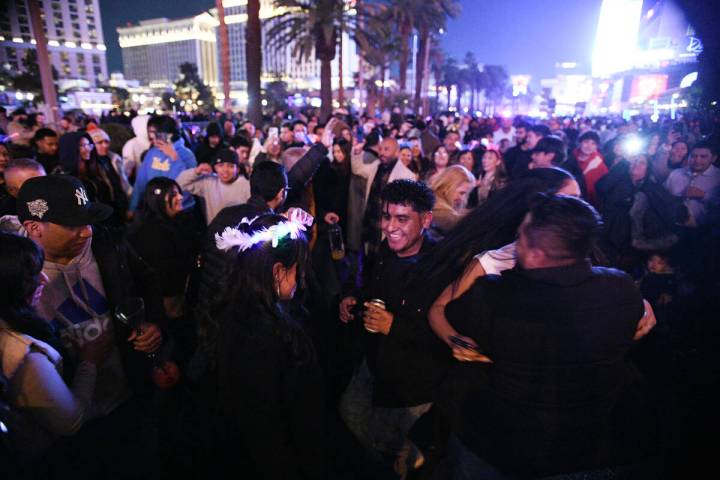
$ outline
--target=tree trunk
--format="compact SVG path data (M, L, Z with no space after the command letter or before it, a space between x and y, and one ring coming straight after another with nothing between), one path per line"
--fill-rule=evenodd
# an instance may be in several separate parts
M429 111L429 99L427 93L429 85L430 73L430 60L431 38L429 32L425 39L425 48L423 62L423 81L421 86L422 90L422 115L428 115Z
M320 113L320 121L325 124L332 114L332 83L331 85L332 77L331 60L323 59L321 61L321 89L320 94L322 103Z
M341 25L339 40L339 76L338 101L341 107L344 105L344 82L343 78L344 72L343 61L344 57L343 52L343 29Z
M229 44L227 26L225 22L224 9L222 4L222 0L216 0L216 7L218 12L221 54L220 56L221 62L221 69L223 81L224 105L224 109L225 113L231 113L230 84Z
M50 61L50 56L47 47L47 40L43 21L41 15L41 9L38 0L29 0L28 5L30 13L30 18L34 37L36 41L37 57L44 102L48 108L47 114L49 123L55 125L59 122L59 111Z
M423 94L422 90L425 71L424 67L425 67L424 63L426 48L427 50L426 40L429 35L427 28L423 27L420 31L419 40L419 47L416 53L415 70L415 87L414 104L415 114L419 113Z
M448 85L447 88L447 106L446 110L448 110L449 111L451 107L451 97L453 85Z
M247 61L246 65L248 96L248 119L255 125L259 127L262 123L261 75L262 57L262 39L261 24L259 15L260 9L260 0L248 0L247 8L248 20L246 30L246 57Z
M399 60L399 70L400 92L405 92L407 87L407 72L410 52L409 51L409 45L410 37L413 27L410 23L404 23L400 29L400 35L401 47L398 62Z
M315 48L316 50L316 57L321 63L321 86L320 93L322 103L320 113L320 120L323 124L331 117L333 107L332 102L333 98L332 93L332 71L331 62L335 57L337 45L337 32L333 27L326 29L321 29L316 38Z
M456 88L456 95L457 93L456 100L456 109L459 114L461 110L461 100L463 92L459 85L457 85Z
M361 114L364 110L362 106L363 102L364 86L364 52L361 47L358 52L358 81L356 87L356 91L359 92L358 99L358 109ZM362 0L356 0L356 9L360 14L358 22L358 25L361 30L364 28L364 20Z

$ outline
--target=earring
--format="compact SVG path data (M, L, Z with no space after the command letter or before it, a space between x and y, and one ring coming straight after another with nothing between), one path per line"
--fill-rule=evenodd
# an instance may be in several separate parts
M280 297L280 289L279 282L276 282L275 284L276 294L279 299Z

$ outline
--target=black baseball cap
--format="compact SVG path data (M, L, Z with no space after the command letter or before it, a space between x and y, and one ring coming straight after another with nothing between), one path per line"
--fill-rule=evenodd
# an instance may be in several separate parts
M222 163L231 163L237 165L239 164L239 159L237 154L233 151L229 149L221 149L212 157L211 164L216 165Z
M75 177L64 175L50 175L31 178L24 182L18 193L17 202L18 217L21 222L28 221L37 221L48 222L70 227L89 225L101 222L109 217L113 211L112 207L101 203L90 201L83 183Z

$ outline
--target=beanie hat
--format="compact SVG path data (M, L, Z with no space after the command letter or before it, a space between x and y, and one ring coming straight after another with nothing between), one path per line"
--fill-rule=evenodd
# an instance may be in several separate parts
M88 128L87 133L92 138L93 143L97 143L102 140L107 140L109 143L110 138L106 131L94 125L93 128Z
M211 122L213 123L209 123L206 129L206 137L214 136L218 136L223 137L223 132L219 124L215 122Z

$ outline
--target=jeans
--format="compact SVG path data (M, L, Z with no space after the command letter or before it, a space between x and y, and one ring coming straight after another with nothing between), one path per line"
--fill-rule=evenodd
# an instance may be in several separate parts
M356 371L341 398L340 411L342 417L348 427L360 442L368 451L387 456L396 456L400 451L405 443L408 432L419 418L429 410L432 404L428 403L410 407L396 408L372 407L373 379L365 361Z

